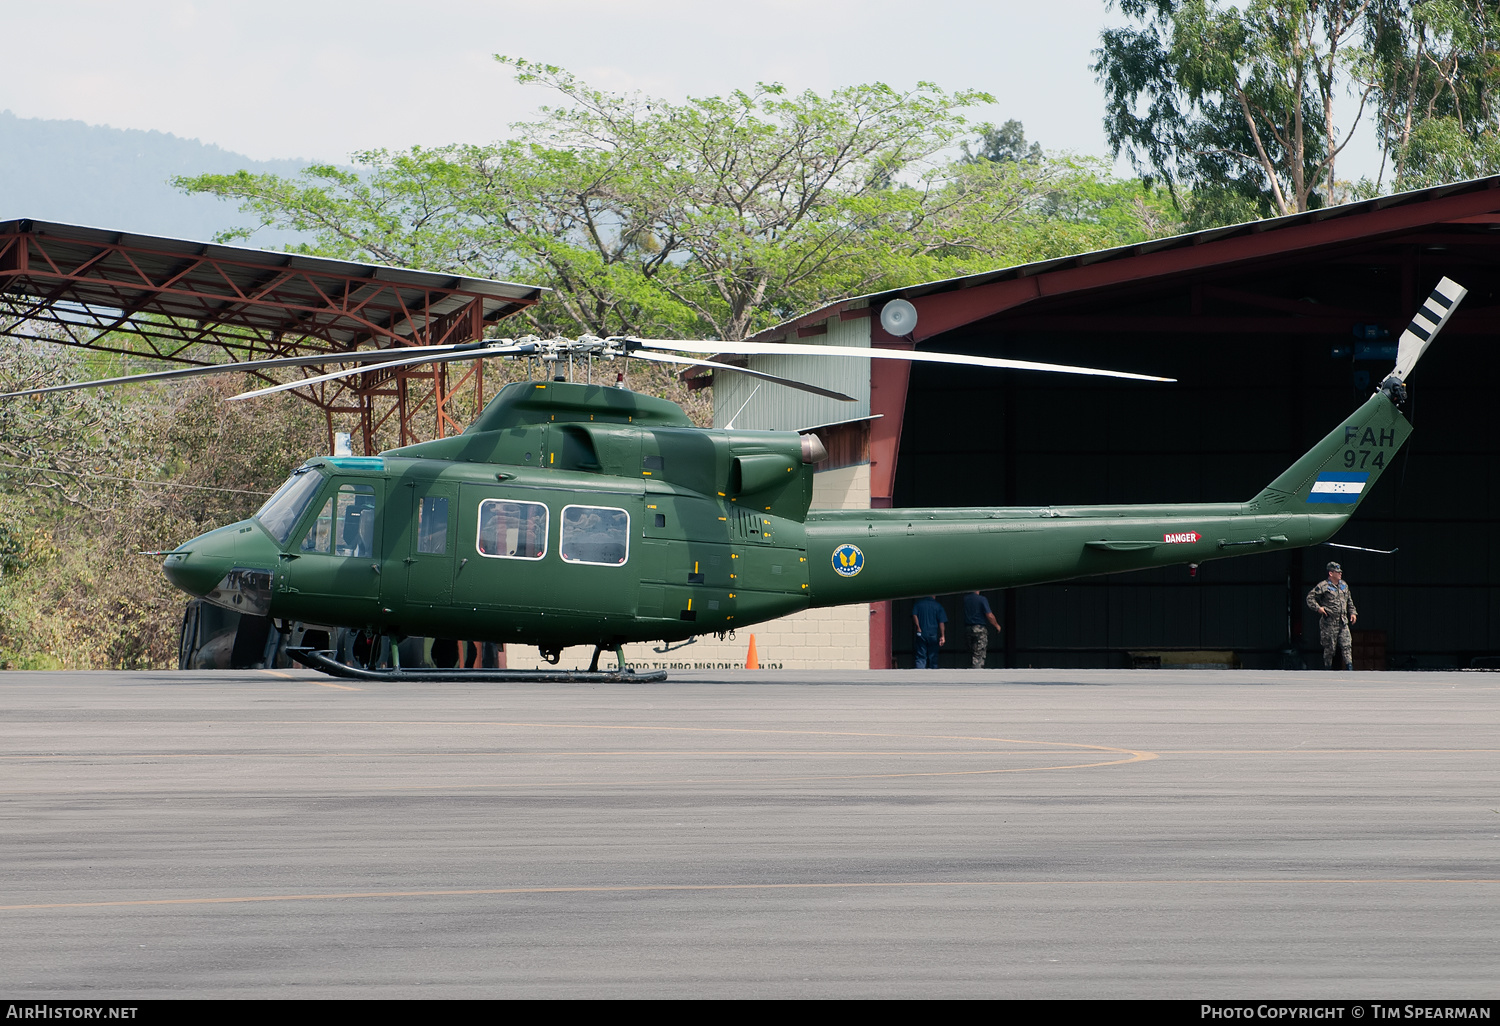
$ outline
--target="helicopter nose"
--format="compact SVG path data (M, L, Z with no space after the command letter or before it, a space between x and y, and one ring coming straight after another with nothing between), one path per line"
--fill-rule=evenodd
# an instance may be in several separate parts
M270 579L275 562L275 554L266 537L247 520L214 530L187 541L165 556L162 568L168 580L177 588L189 594L219 604L249 612L246 601L253 594L254 598L248 606L268 605Z
M233 526L206 533L181 544L165 556L162 566L164 574L175 587L196 597L201 597L207 594L227 570L233 555Z

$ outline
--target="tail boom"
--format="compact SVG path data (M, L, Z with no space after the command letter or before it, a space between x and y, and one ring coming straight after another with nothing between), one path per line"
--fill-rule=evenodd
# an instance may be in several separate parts
M1093 575L1181 564L1317 544L1329 540L1350 518L1411 433L1411 426L1387 393L1380 391L1247 503L1144 506L1091 506L1032 509L909 509L812 511L805 522L810 605L822 606L969 590L1006 588Z

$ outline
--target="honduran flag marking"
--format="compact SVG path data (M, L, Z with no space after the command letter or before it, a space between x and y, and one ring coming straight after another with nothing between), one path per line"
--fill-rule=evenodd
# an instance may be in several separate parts
M1313 485L1307 501L1319 503L1337 503L1352 504L1358 501L1370 475L1366 472L1321 472Z

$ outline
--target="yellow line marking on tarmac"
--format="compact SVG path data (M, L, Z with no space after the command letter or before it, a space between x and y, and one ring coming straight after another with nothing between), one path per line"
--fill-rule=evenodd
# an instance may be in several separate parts
M969 776L1106 767L1158 759L1157 753L1102 745L961 735L912 734L885 732L794 730L762 728L721 728L638 725L561 724L501 721L489 723L465 721L376 721L287 721L325 725L445 725L527 727L584 730L606 730L679 733L891 738L964 741L1011 745L1041 746L1123 755L1128 757L1091 763L975 770L863 774L827 774L774 777L756 777L619 780L596 782L574 780L564 781L524 781L478 784L459 784L383 785L373 790L446 790L529 787L633 786L669 784L727 784L885 779L946 776ZM263 753L272 757L287 757L276 753ZM659 752L642 752L641 755L659 755ZM33 792L0 791L5 794Z
M387 759L427 758L654 757L830 757L834 756L925 757L949 757L1000 755L1023 757L1066 754L1065 750L1040 748L1021 750L993 749L948 750L900 749L855 750L849 749L743 749L675 750L642 748L621 750L499 749L475 751L463 751L209 752L171 752L149 751L12 754L0 755L0 761L22 761L174 759L370 758ZM1325 749L1218 749L1184 750L1158 749L1149 752L1102 746L1079 746L1152 757L1194 755L1295 755L1500 754L1500 749L1482 748L1383 749L1375 748ZM1041 745L1049 742L1015 742Z
M985 736L866 731L847 731L800 729L710 727L652 725L648 724L626 725L516 721L452 720L371 720L267 720L258 722L269 725L364 726L456 726L479 727L524 727L552 729L727 734L890 738L965 741L1021 745L1054 745L1061 748L1094 750L1112 752L1131 752L1135 750L1114 746L1046 740L1042 741Z
M519 895L733 891L913 889L918 888L950 889L963 888L1033 888L1053 886L1260 886L1313 885L1500 884L1500 879L1492 878L1266 878L1224 879L1202 878L1196 879L1144 880L1135 879L1091 880L1066 879L1050 880L926 881L721 884L606 885L316 893L246 896L145 899L0 905L0 911L42 910L332 900L369 898L458 897Z
M535 787L606 787L624 785L711 785L789 783L993 775L1107 767L1154 759L1154 753L1136 753L1137 758L1092 763L959 771L919 771L900 773L832 774L786 776L736 777L584 781L526 781L472 784L378 785L372 790L409 791L443 791Z
M1335 755L1360 754L1392 755L1397 754L1499 754L1500 749L1490 748L1396 748L1389 749L1369 748L1292 748L1288 749L1251 749L1157 750L1160 755L1230 755L1331 754Z
M298 679L289 674L272 669L266 669L261 672L284 679Z
M362 691L365 689L315 680L311 680L307 682L323 687L353 691Z
M833 756L934 757L1006 755L1011 756L1052 756L1071 753L1046 749L1012 750L996 749L941 751L892 749L867 751L806 749L750 750L723 749L678 751L638 749L633 750L578 751L562 750L525 750L393 752L377 751L315 752L117 752L52 753L27 755L0 755L0 761L53 761L83 759L92 761L108 759L194 759L231 758L265 759L274 758L354 758L395 759L407 758L592 757L825 757Z
M592 780L584 779L556 780L532 779L472 784L449 782L399 785L395 784L369 786L369 791L428 791L447 792L482 789L555 788L603 788L629 786L688 786L814 782L995 775L1109 767L1156 759L1158 755L1148 752L1128 752L1130 758L1089 763L956 771L918 771L882 773L808 774L789 776L770 776L655 778ZM53 791L29 790L0 790L0 794L12 796L53 794L118 793L134 795L146 792L118 788L112 789L85 788ZM331 790L325 781L316 790L321 793ZM266 788L253 788L254 793L261 794ZM216 795L232 792L217 791Z
M1156 758L1155 754L1115 746L1045 740L1032 740L970 735L929 734L893 732L757 728L701 727L650 725L621 725L512 721L418 720L377 720L273 720L253 721L259 725L368 726L438 726L499 727L682 733L845 737L898 738L921 740L969 741L997 744L1038 746L1053 745L1060 748L1130 754L1139 757L1130 761L1142 761Z

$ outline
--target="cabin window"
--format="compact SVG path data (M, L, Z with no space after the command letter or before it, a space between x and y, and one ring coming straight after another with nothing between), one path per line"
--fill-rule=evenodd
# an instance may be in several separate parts
M323 477L309 468L297 470L258 512L254 515L281 546L285 545L292 530L324 481Z
M547 550L548 510L545 504L496 499L486 499L480 503L476 548L480 555L496 558L541 559Z
M446 538L448 523L448 510L449 500L445 497L422 497L418 505L417 544L417 552L442 555L446 552Z
M625 564L628 555L629 515L624 509L571 505L563 508L560 538L560 553L564 562L615 566Z
M306 553L319 553L362 558L372 556L374 545L375 496L373 487L366 485L343 484L326 502L301 543L300 551Z

